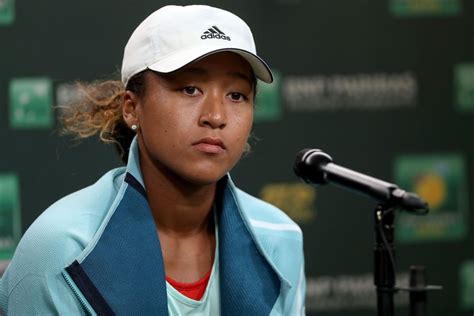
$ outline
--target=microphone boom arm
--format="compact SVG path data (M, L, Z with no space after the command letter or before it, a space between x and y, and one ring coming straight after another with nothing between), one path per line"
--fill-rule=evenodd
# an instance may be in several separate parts
M323 185L328 183L332 183L355 192L361 193L374 199L379 202L394 206L416 214L423 215L428 212L428 204L414 193L404 191L396 185L358 172L335 164L330 156L318 149L304 149L298 153L294 166L294 172L306 182L315 185Z

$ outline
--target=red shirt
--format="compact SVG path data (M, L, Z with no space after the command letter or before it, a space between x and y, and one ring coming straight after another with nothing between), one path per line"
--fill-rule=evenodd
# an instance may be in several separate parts
M166 275L166 279L170 285L171 285L178 291L182 294L189 298L196 300L200 300L204 294L211 274L212 268L204 277L197 281L192 283L188 283L180 282L174 280L167 276Z

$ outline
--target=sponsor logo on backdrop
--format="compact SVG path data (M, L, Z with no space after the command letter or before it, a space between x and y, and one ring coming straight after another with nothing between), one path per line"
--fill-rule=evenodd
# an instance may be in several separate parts
M16 175L12 174L0 174L0 272L2 272L3 261L11 259L21 234L20 215L19 181Z
M256 99L255 113L254 118L255 122L274 121L281 119L283 115L283 109L281 101L281 74L277 71L273 71L273 75L274 79L273 83L269 84L258 80L257 94Z
M417 16L451 16L460 14L462 10L462 4L461 0L390 0L389 4L391 13L396 16L404 17Z
M9 93L10 127L17 129L40 128L48 128L53 125L52 106L52 84L50 79L46 78L15 78L10 82L9 89Z
M398 158L395 165L395 182L405 189L416 193L429 203L430 213L425 216L415 216L402 212L398 214L396 236L399 241L405 242L439 240L456 240L465 237L468 228L467 224L468 202L465 165L462 156L454 154L448 155L423 155L403 156Z
M13 23L15 17L14 6L14 0L0 0L0 25L8 25L12 23Z
M400 73L369 73L347 74L320 75L304 76L290 76L286 77L283 83L283 96L289 109L293 111L311 111L345 109L385 109L415 107L417 102L418 84L414 73L408 71Z
M303 183L269 183L263 187L260 193L260 198L276 206L285 212L294 220L299 223L310 223L314 218L316 213L314 205L316 198L316 189Z
M474 63L470 63L468 64L460 64L455 67L454 72L455 99L455 103L459 110L467 110L474 111Z
M459 274L460 294L460 304L462 308L467 309L474 309L474 260L470 260L462 263L460 267Z
M351 275L321 276L316 278L307 277L306 302L306 311L331 312L354 310L375 310L377 306L376 292L372 273L367 274ZM408 305L408 295L404 292L398 292L394 297L395 307L403 307ZM397 286L407 287L410 274L404 272L397 275Z

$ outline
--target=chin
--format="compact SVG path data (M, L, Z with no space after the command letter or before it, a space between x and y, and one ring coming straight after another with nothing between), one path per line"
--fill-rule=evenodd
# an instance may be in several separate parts
M190 164L191 168L181 169L181 172L177 174L188 183L196 185L209 185L217 183L221 179L230 171L235 164L227 162L228 163L211 163L207 162L205 163L198 163Z
M227 173L228 172L216 174L218 173L208 173L204 172L199 174L195 174L183 177L184 180L190 184L196 186L203 186L212 185L216 183L221 179L227 174Z

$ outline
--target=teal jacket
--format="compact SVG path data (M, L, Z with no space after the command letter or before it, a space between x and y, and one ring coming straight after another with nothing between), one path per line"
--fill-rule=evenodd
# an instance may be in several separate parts
M138 147L135 140L131 148L127 167L118 168L108 172L94 184L63 198L48 208L28 229L17 247L15 254L0 283L0 310L2 315L164 315L168 315L165 275L160 243L148 204L138 161ZM273 206L249 195L235 187L230 178L225 176L218 222L221 314L226 315L304 315L305 284L302 234L300 228L281 211Z

